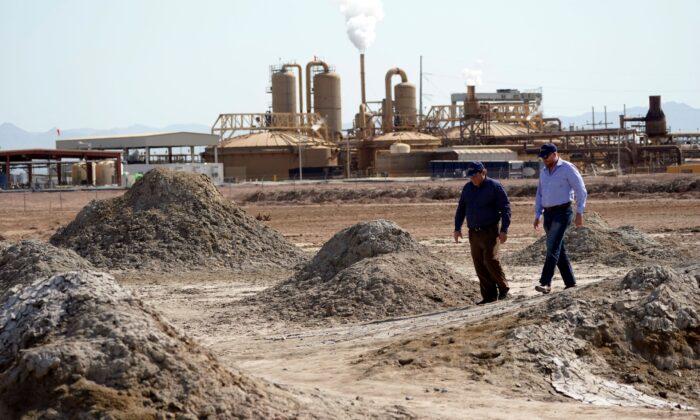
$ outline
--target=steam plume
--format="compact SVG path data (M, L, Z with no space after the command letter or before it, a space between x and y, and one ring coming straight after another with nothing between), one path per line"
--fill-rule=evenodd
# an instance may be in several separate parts
M383 6L381 0L339 0L340 10L345 17L347 34L350 40L360 52L364 52L374 41L376 37L375 28L377 23L383 19L384 15Z
M483 71L480 69L465 68L462 72L463 79L464 77L468 85L480 86L482 83L482 77Z
M480 58L475 60L475 65L469 68L465 68L462 72L462 76L466 81L467 85L481 86L482 80L484 60Z

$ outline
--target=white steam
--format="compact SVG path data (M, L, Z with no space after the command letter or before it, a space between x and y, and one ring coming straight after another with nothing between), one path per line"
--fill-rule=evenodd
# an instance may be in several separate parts
M469 68L464 68L462 72L462 76L465 80L468 85L480 86L482 84L482 80L484 60L480 58L475 60L475 65Z
M360 52L364 52L374 41L376 37L375 29L378 22L382 20L384 16L383 6L381 0L338 0L341 13L345 16L347 34L351 41Z
M483 71L480 69L466 68L462 71L462 75L468 85L480 86L482 83L482 77Z

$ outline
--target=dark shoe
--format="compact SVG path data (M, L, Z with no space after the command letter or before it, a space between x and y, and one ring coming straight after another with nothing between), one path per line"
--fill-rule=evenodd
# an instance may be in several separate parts
M511 288L507 287L503 289L498 290L500 291L499 292L498 300L503 300L507 298L508 297L508 293L510 289Z
M482 305L495 302L498 299L494 298L492 298L486 299L486 298L481 301L476 303L476 305Z
M571 288L575 288L576 286L576 284L572 285L569 285L565 286L564 290L565 288L565 290Z
M549 294L551 290L551 286L541 285L537 285L535 288L535 290L544 294Z

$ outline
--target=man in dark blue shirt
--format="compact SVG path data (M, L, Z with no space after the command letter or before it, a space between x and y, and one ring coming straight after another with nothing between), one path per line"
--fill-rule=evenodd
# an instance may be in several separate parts
M476 272L479 279L481 292L483 300L477 304L483 304L506 298L509 290L505 275L500 263L498 253L499 245L506 242L511 213L509 201L506 192L500 183L486 176L486 170L481 162L472 162L468 168L467 175L471 177L471 181L465 185L462 191L455 217L454 239L457 244L462 236L461 229L466 216L469 233L469 239L471 254ZM499 231L499 221L501 222Z

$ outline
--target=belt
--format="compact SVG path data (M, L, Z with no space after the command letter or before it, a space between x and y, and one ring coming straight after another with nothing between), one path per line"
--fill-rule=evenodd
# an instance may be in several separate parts
M567 203L562 204L549 207L544 207L544 210L547 211L561 210L568 209L570 206L571 208L571 202L567 202Z
M498 224L498 223L487 226L473 228L469 228L469 231L474 232L478 232L487 230L492 229L492 228L497 226Z

